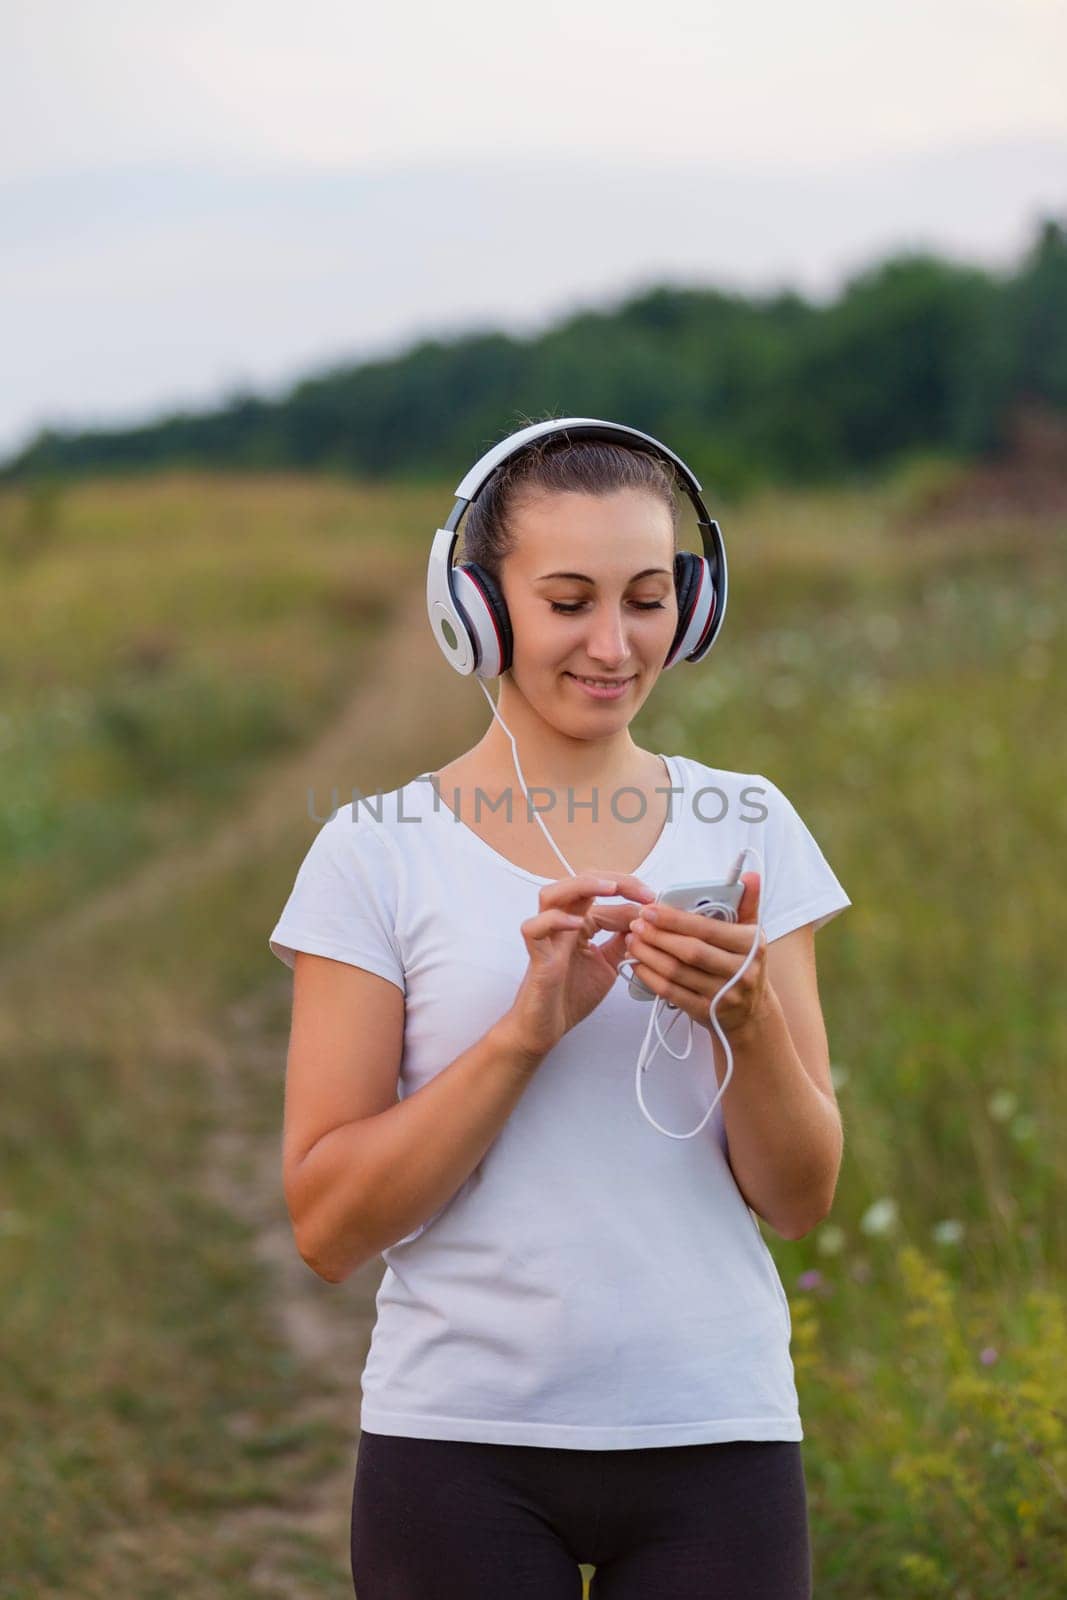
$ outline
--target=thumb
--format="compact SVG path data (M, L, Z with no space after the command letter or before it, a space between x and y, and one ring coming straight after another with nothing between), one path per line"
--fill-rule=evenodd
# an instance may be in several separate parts
M741 874L741 880L745 887L744 893L738 907L738 922L751 924L756 923L761 894L761 874L755 870Z
M629 929L624 927L612 937L602 942L590 943L589 948L598 951L616 972L621 961L627 957L628 953L625 942Z

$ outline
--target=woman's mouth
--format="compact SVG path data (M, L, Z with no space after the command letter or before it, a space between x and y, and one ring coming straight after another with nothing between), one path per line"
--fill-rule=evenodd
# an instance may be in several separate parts
M617 700L623 696L635 680L636 674L622 679L589 678L570 673L564 674L593 699L602 700Z

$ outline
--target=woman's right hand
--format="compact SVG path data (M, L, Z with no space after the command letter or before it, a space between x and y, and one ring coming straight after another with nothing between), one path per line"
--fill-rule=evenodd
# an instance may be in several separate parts
M528 967L508 1016L521 1050L538 1057L552 1049L559 1039L598 1005L616 981L619 963L626 958L625 937L631 923L642 905L655 901L655 892L632 874L610 875L588 871L556 880L539 890L539 912L521 924L520 929L530 958ZM633 897L615 905L593 905L597 893ZM588 941L599 932L610 927L615 937L594 946Z

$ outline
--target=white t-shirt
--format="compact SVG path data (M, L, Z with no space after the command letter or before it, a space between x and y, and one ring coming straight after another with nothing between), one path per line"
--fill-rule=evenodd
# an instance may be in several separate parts
M361 1428L380 1434L559 1447L613 1449L736 1440L803 1439L790 1350L790 1309L772 1255L729 1167L721 1102L699 1136L672 1140L649 1125L636 1100L633 1069L650 1014L620 976L601 1004L547 1053L493 1144L451 1200L410 1235L382 1252L386 1267L376 1298L377 1317L362 1377ZM315 835L270 940L270 949L290 966L298 949L365 967L396 984L405 994L405 1035L398 1099L416 1090L456 1058L510 1008L528 963L519 924L535 913L544 879L507 860L474 831L446 788L440 800L424 773L395 790L342 805ZM679 881L723 879L742 845L753 842L764 859L762 917L768 943L808 922L820 927L852 903L796 810L772 781L666 756L674 790L669 820L636 874L657 892ZM642 1082L645 1102L658 1123L682 1133L697 1125L717 1091L710 1031L694 1023L692 1052L680 1062L660 1048ZM682 1013L668 1036L673 1050L683 1048L689 1023ZM619 816L630 815L637 802L627 793L617 800Z

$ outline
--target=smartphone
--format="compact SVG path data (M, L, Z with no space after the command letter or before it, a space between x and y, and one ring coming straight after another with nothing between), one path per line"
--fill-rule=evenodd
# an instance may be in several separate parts
M745 856L743 851L736 860L726 882L709 882L705 881L676 884L658 894L655 902L674 906L719 920L736 922L738 909L744 893L745 885L740 879L741 867ZM658 997L633 975L629 981L629 994L639 1001L654 1001Z

